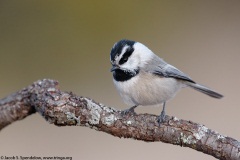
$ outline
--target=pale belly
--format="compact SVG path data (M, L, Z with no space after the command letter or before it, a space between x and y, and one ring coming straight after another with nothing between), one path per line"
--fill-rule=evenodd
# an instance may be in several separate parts
M125 103L131 106L138 105L154 105L163 103L169 100L174 97L178 90L179 91L185 85L181 82L173 78L163 78L147 73L149 74L141 74L141 77L139 76L134 77L131 79L127 81L121 82L116 82L114 79L114 83L121 97Z

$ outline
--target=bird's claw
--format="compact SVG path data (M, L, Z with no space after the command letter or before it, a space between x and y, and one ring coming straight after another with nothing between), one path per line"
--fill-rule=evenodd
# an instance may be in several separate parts
M122 115L135 114L136 114L134 110L134 108L131 108L123 110L121 112Z

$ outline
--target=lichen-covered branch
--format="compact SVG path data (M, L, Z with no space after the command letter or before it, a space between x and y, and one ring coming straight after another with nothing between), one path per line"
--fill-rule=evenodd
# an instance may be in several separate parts
M200 124L189 121L179 119L175 117L166 116L166 122L160 125L157 122L157 116L149 114L134 114L122 115L119 110L115 109L93 101L92 99L77 96L70 92L63 92L58 89L58 82L52 80L44 79L36 82L24 89L1 100L0 101L0 129L17 120L22 119L31 114L37 112L41 114L49 123L61 126L84 126L92 128L96 130L105 132L114 136L135 139L149 142L158 141L191 148L213 156L219 159L225 160L240 160L240 142L232 138L220 134Z

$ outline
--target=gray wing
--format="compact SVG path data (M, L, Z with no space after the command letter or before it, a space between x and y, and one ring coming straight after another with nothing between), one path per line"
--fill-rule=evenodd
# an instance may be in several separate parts
M154 63L149 64L146 71L149 72L150 72L156 75L168 78L173 78L180 79L185 81L189 81L190 82L195 83L188 75L184 74L184 73L173 66L169 64L168 64L160 58L159 57L155 57L152 61Z

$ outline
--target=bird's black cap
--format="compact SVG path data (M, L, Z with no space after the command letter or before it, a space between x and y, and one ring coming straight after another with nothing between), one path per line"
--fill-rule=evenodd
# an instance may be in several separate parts
M124 46L128 45L129 47L130 45L131 49L136 42L131 40L123 39L114 44L113 49L112 47L110 55L111 57L111 61L115 61L114 60L115 57L120 55L122 50Z

